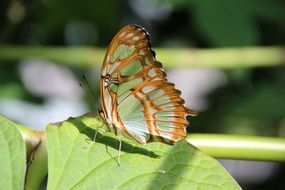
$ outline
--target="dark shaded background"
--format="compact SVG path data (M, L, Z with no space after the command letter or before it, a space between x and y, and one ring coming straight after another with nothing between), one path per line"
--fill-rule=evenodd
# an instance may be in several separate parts
M147 1L141 0L105 1L83 0L0 0L0 45L69 46L87 46L106 47L119 29L128 24L135 23L145 27L151 35L154 47L188 47L205 48L259 46L284 46L285 38L285 2L281 0L191 0ZM285 136L285 70L283 65L279 67L249 68L238 68L229 70L205 69L187 71L173 70L168 71L169 78L182 90L186 103L190 107L200 111L200 116L196 118L191 118L191 132L242 134L262 136ZM78 84L82 73L86 74L92 86L98 91L98 76L100 68L96 68L90 71L83 67L68 67L61 64L35 58L20 60L16 62L0 60L0 113L10 118L35 128L43 129L47 123L62 120L72 115L76 116L95 109L94 103L87 98ZM244 189L284 189L285 169L284 164L246 161L225 161L221 161L237 180ZM186 77L187 85L181 76Z

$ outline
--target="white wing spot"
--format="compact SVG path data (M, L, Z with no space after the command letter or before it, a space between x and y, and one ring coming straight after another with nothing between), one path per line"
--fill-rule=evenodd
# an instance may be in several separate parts
M124 37L129 38L130 38L135 34L133 33L129 33Z
M153 68L152 68L148 71L147 75L148 73L148 76L154 78L157 74L155 69Z
M138 36L134 36L132 39L132 40L137 41L139 40L139 37Z
M142 50L140 50L139 54L141 55L145 55L145 52Z
M124 32L119 35L120 38L124 36L126 33L127 32Z
M146 56L145 58L145 62L146 64L150 64L150 62L148 58Z

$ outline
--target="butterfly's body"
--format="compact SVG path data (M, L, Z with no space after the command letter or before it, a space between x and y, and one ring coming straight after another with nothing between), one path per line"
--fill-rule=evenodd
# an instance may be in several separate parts
M188 115L196 116L195 112L184 107L184 101L180 96L180 91L174 88L174 84L167 82L165 73L160 62L156 61L155 54L151 49L149 36L144 29L136 25L128 25L118 32L112 41L106 54L102 68L100 85L101 91L101 103L103 112L102 116L106 122L110 130L115 132L116 135L120 134L133 139L140 143L144 144L150 141L161 141L167 143L172 143L180 139L186 138L186 128L188 124L186 117Z

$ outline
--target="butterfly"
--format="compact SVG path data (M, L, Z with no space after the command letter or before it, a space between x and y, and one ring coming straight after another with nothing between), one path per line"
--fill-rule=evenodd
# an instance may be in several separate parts
M197 116L196 112L185 107L184 100L180 97L181 92L175 88L174 84L167 81L165 72L162 67L162 65L155 57L155 53L151 48L150 37L145 29L137 25L132 24L126 26L118 32L111 42L106 53L102 67L101 74L100 87L101 105L102 109L100 114L110 130L117 135L121 135L134 140L141 144L145 144L151 141L160 141L169 144L186 137L186 128L189 124L185 116Z

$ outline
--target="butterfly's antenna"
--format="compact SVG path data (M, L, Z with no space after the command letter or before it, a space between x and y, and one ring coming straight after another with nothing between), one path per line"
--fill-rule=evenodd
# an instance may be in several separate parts
M99 100L98 99L96 95L95 94L95 93L89 84L85 76L85 75L82 74L83 79L85 84L86 84L87 88L87 89L91 95L95 98L95 102L97 106L98 111L100 112L98 113L102 112L102 111ZM82 88L84 89L84 86L80 83L79 83Z

